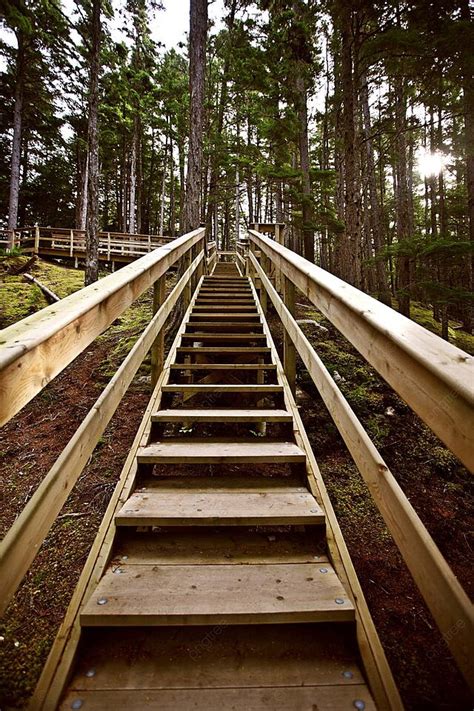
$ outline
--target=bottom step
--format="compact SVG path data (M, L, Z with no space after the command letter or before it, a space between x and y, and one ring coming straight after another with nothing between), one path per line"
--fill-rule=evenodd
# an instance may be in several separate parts
M365 686L356 686L351 688L323 686L324 687L247 689L191 689L154 691L146 690L105 690L83 693L80 698L83 702L80 706L73 703L79 698L73 695L67 697L59 709L83 708L89 711L153 711L248 711L352 711L356 708L368 711L375 711L375 707Z
M366 710L374 708L358 664L358 655L353 625L320 624L316 625L268 625L263 629L256 626L163 628L159 630L142 628L111 629L89 629L85 631L78 652L76 672L72 679L62 708L69 709L75 700L84 700L83 711L95 708L139 710L146 691L155 709L166 708L169 699L177 704L171 707L174 711L206 707L209 711L235 709L274 709L280 691L287 705L284 711L324 709L355 711L355 700L364 701ZM302 691L311 692L309 696L297 696ZM99 706L107 700L111 702L109 706Z

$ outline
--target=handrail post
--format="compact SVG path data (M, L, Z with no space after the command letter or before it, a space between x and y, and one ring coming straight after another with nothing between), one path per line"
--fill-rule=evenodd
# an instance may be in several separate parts
M259 296L263 312L266 316L267 312L267 306L268 304L267 293L261 280L259 280L260 285L259 288ZM260 252L260 263L264 272L270 277L269 270L269 261L268 257L264 253L262 249Z
M39 251L40 233L40 229L38 225L35 225L35 229L34 248L34 254L38 255Z
M285 327L284 332L283 352L284 354L284 368L287 379L292 392L295 396L296 390L296 351L295 346L286 328ZM292 281L282 273L283 300L285 305L293 317L295 314L295 287Z
M110 263L111 253L111 240L110 231L108 231L107 234L107 259Z
M204 264L208 253L207 244L207 239L205 234L203 240L196 244L196 257L200 251L204 251L204 256L202 261L199 265L196 271L195 284L197 284L202 276L204 271Z
M72 228L70 231L70 257L73 257L74 245L74 233Z
M151 386L153 391L163 368L164 360L164 343L165 329L164 325L160 330L151 348ZM156 314L165 300L166 290L166 273L156 280L153 286L153 315Z
M185 311L190 304L192 291L191 290L191 279L189 279L183 291L183 307ZM183 273L190 267L192 259L191 249L188 249L182 258L183 262Z

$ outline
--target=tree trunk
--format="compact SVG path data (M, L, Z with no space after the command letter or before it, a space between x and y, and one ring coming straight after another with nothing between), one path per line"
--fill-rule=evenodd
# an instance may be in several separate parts
M159 229L158 234L163 237L164 223L164 210L165 204L166 182L167 163L168 149L168 134L166 134L165 139L165 144L163 162L163 172L161 192L160 207L160 216Z
M174 162L174 153L172 135L171 133L170 138L170 203L169 226L169 232L171 237L175 238L176 222L176 209L175 186L175 175L174 171L175 167Z
M136 192L137 170L137 152L139 136L139 118L137 114L135 114L134 119L130 168L130 186L129 209L129 217L128 232L135 233L136 229Z
M463 101L466 172L466 182L468 201L469 238L474 244L474 82L472 74L472 49L466 44L463 48L463 65L462 69L463 89ZM472 293L474 290L474 253L466 258L466 286ZM466 307L463 319L463 326L467 332L472 333L474 329L474 306L470 304ZM461 19L468 24L472 19L472 12L469 0L461 0Z
M396 231L398 244L404 249L408 249L408 242L410 235L410 202L408 186L406 127L406 107L405 84L404 79L400 76L396 76L394 84L395 122L397 132L396 143ZM411 268L409 255L400 253L397 260L398 272L398 291L397 295L399 310L405 316L410 317L410 300Z
M344 200L344 219L345 225L344 232L340 238L338 248L338 261L340 276L345 280L355 284L361 267L358 261L360 234L359 194L357 194L358 178L356 174L356 163L355 156L357 152L354 107L354 93L355 95L352 51L353 47L352 14L350 5L343 1L339 5L339 18L342 47L341 52L342 133L343 137L343 168Z
M301 175L302 173L302 216L303 256L308 260L314 263L314 233L312 227L312 206L310 172L309 145L308 129L307 106L307 93L302 70L298 74L296 82L297 96L297 113L299 126L298 135L298 141Z
M385 261L380 254L385 245L385 239L383 231L383 219L377 189L377 180L376 176L374 152L371 136L371 121L370 117L368 85L366 75L363 74L361 80L361 89L360 96L363 119L363 130L365 145L368 189L370 205L370 226L374 247L376 261L375 266L376 288L378 298L387 305L391 306L391 299L387 279Z
M13 230L17 228L18 211L20 184L21 142L22 138L22 126L24 95L26 56L25 38L22 31L18 31L17 36L18 48L17 53L14 107L12 148L11 157L11 169L8 222L8 229Z
M187 232L197 228L200 222L201 210L200 200L201 196L201 179L203 151L204 100L206 57L206 50L208 11L208 0L190 0L190 26L189 45L190 65L189 69L190 89L190 132L188 166L186 184L186 194L184 224L184 231Z
M228 84L231 56L232 52L231 35L234 26L237 4L237 0L232 0L227 21L228 38L225 57L220 86L220 92L216 92L217 113L216 132L214 150L211 157L211 165L209 185L209 200L207 208L206 223L209 230L212 220L212 214L218 191L217 187L219 172L219 161L220 139L222 134L224 123L224 116L227 105L228 95Z
M80 197L78 221L77 226L79 230L86 230L87 215L88 197L88 185L89 163L89 156L87 152L85 159L83 173Z
M101 40L101 21L100 17L101 5L101 0L92 0L90 74L89 98L88 137L89 171L88 182L88 202L86 240L85 285L91 284L98 279L99 268L98 249L99 211L99 149L98 126L99 90L100 54Z

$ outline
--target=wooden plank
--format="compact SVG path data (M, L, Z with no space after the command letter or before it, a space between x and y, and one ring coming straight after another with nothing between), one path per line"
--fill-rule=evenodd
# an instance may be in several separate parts
M182 340L203 341L220 341L218 340L227 341L246 341L250 342L258 340L266 340L266 335L259 333L232 334L206 333L201 333L198 332L194 333L182 333Z
M162 387L162 392L191 393L196 394L213 392L219 394L228 393L226 394L239 393L244 393L250 395L264 393L272 394L279 393L283 393L283 387L280 385L260 385L244 384L240 385L228 384L214 384L210 385L190 384L167 384Z
M254 626L232 626L216 630L210 627L141 630L95 629L87 630L79 652L78 669L70 685L70 690L117 689L141 689L223 688L291 686L297 687L342 685L346 687L363 684L364 679L357 665L357 651L349 625L319 624L310 625L267 625L263 634L257 634ZM87 674L92 668L97 672L92 676Z
M474 673L471 661L474 657L474 617L473 608L469 599L411 504L365 430L324 365L265 275L260 275L274 306L315 384L350 452L410 571L465 676L474 687ZM456 635L451 634L452 629L458 629Z
M245 305L254 303L254 299L251 297L239 296L235 296L229 295L227 296L218 296L218 302L220 303L229 305L234 304L240 304ZM212 296L204 296L198 295L196 302L197 307L202 304L213 304L217 302L217 298Z
M195 310L192 314L192 320L222 320L222 318L226 318L230 315L225 312L202 312L199 310ZM260 317L258 316L256 312L254 314L250 313L232 313L232 320L249 320L251 319L260 321Z
M205 293L221 293L225 294L228 293L232 294L237 293L242 293L251 294L251 289L249 283L234 286L228 285L206 285L204 282L199 291L200 294Z
M306 454L292 442L243 440L239 441L221 441L210 437L203 440L189 438L174 440L170 438L161 442L152 443L138 450L137 458L139 463L218 463L254 463L271 462L291 463L305 462Z
M88 711L108 711L112 708L119 709L140 709L140 711L175 711L179 709L183 711L208 711L212 709L224 709L228 710L251 709L255 711L286 711L293 709L300 711L337 711L354 708L354 702L358 701L364 704L363 708L367 711L375 711L376 708L365 685L348 687L338 686L327 686L264 688L168 690L102 690L81 692L81 699ZM76 692L69 692L59 708L63 710L74 708L73 703L78 698Z
M195 329L210 330L214 329L214 333L218 329L225 333L228 332L239 332L254 331L261 332L261 324L259 321L251 322L238 322L234 323L231 321L197 321L190 320L187 325L187 329Z
M140 479L140 485L135 491L140 492L147 490L168 493L174 493L178 490L187 492L204 493L227 493L231 490L240 493L253 493L263 491L280 493L305 494L309 493L308 487L302 484L301 478L294 474L282 474L278 476L265 476L261 474L257 475L251 473L243 474L229 473L221 476L216 475L208 476L197 476L167 475L153 476Z
M0 345L0 427L10 419L60 372L120 315L182 255L203 239L204 229L200 228L149 254L120 270L44 309L3 330Z
M271 257L272 261L321 311L359 351L367 360L469 469L474 470L474 451L472 435L474 428L474 357L445 341L392 309L257 232L250 231L250 240Z
M52 525L95 448L146 355L169 316L192 273L196 270L203 258L202 252L182 276L166 300L152 319L119 368L41 483L0 544L0 612L4 610L27 571Z
M232 305L226 304L202 304L198 307L196 307L196 311L205 311L214 310L219 307L219 311L236 311L240 313L251 311L257 312L257 309L254 302L253 304L249 306L236 304Z
M112 568L138 564L143 565L160 565L243 564L261 564L263 559L268 563L298 563L313 562L323 563L328 561L324 541L316 535L322 528L312 529L303 532L292 529L282 532L274 529L271 533L239 527L228 529L219 528L216 535L212 535L213 530L205 529L160 531L146 535L123 531L112 561Z
M152 421L157 422L181 422L185 421L200 422L292 422L292 415L287 411L279 409L219 409L213 408L212 410L200 409L173 409L163 410L152 414Z
M229 491L183 489L177 492L159 487L148 487L135 492L115 516L116 526L188 526L297 525L310 525L323 524L325 520L324 514L310 492L278 491L271 487L266 490L261 482L260 491L237 491L233 488Z
M177 353L196 353L200 355L204 355L208 353L215 354L224 353L222 354L237 353L241 354L250 353L257 353L268 354L271 349L267 346L234 346L228 347L224 346L210 347L212 346L194 347L187 346L189 347L180 347L177 349Z
M221 287L215 286L213 287L202 287L199 291L199 295L202 296L206 295L211 297L218 296L251 296L251 290L249 286L241 287L231 287L227 286Z
M257 371L276 370L276 365L271 363L263 364L258 364L254 363L250 364L244 363L192 363L188 364L184 363L175 363L170 366L170 370L189 371L199 371L222 370L245 371Z
M120 576L108 571L102 579L81 613L81 625L86 626L180 625L200 624L256 624L331 621L350 621L354 619L354 608L330 564L322 566L312 564L262 565L128 566Z

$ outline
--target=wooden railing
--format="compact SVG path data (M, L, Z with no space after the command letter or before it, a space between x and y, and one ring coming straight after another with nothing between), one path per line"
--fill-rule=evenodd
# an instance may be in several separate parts
M86 248L86 236L83 230L34 226L22 228L15 230L0 230L0 248L7 250L16 247L20 248L24 254L39 254L69 257L84 257ZM133 234L107 231L109 232L99 232L99 259L105 261L130 261L146 254L160 246L172 241L171 237L147 234Z
M473 688L474 630L473 608L469 599L359 420L295 320L295 287L304 293L308 298L358 350L406 402L468 467L474 469L474 358L333 275L321 269L265 235L250 229L246 268L257 283L264 307L268 295L284 327L284 366L290 383L295 384L295 349L299 354L348 448L389 530L463 674ZM283 295L282 299L269 276L273 272L277 276Z
M136 300L147 288L154 287L153 316L150 322L11 528L0 545L0 614L4 611L36 555L41 545L145 357L151 348L152 370L152 386L156 383L163 366L164 348L164 326L172 310L180 299L187 306L198 279L206 267L205 228L200 228L173 241L112 274L2 331L0 341L0 425L5 424ZM165 282L167 270L181 260L180 279L166 298Z

